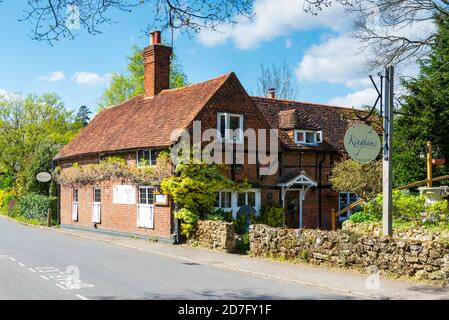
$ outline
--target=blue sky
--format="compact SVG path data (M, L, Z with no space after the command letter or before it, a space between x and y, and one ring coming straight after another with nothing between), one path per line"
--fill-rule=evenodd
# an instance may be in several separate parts
M268 65L285 61L290 65L298 80L299 92L297 100L309 102L359 106L363 103L373 103L373 93L363 69L364 56L356 54L357 42L347 36L349 25L340 8L332 8L317 18L302 12L302 0L256 0L255 8L256 18L251 21L244 20L236 26L225 25L221 27L221 33L204 32L191 38L186 35L176 35L174 44L176 52L191 83L207 80L231 71L235 72L250 94L256 92L256 80L262 63ZM26 1L6 1L0 5L0 37L1 41L0 60L0 91L30 93L56 92L62 97L67 107L74 110L84 104L95 111L98 100L107 84L108 73L125 71L127 61L125 57L129 54L133 45L146 46L150 40L142 32L151 20L151 11L145 7L132 13L112 12L111 15L118 23L101 26L102 34L93 36L79 29L76 40L63 40L53 46L32 40L28 37L31 26L28 22L18 22ZM164 34L165 39L169 40L169 34Z

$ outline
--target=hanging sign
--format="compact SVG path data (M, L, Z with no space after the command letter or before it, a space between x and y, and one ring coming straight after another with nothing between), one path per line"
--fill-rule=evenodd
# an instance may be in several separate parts
M36 179L40 182L49 182L52 178L51 174L47 172L41 172L36 175Z
M349 128L345 135L344 144L346 151L352 159L364 163L368 163L376 159L380 153L381 147L381 142L378 133L370 126L363 124L358 124Z

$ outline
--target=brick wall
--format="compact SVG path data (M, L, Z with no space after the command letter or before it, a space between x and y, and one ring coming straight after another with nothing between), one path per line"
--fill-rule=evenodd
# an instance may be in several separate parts
M97 225L98 229L110 230L138 234L153 237L170 238L172 231L173 214L170 206L155 206L154 213L154 229L150 229L142 228L137 226L137 200L138 194L136 190L136 204L132 205L113 204L113 184L121 184L120 181L109 181L101 183L94 187L100 187L102 191L101 212L101 223ZM78 189L78 221L72 221L73 188L65 187L61 187L61 223L67 225L89 227L93 226L92 220L93 192L94 186L86 186Z

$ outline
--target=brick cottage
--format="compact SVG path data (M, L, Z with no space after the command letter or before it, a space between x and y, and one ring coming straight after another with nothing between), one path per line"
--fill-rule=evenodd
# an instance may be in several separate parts
M242 193L226 190L219 192L216 207L236 213L241 206L250 205L258 211L267 203L276 202L284 204L287 227L294 227L330 229L331 225L331 208L338 209L354 201L355 195L333 191L329 183L329 176L332 164L341 158L343 151L343 138L348 127L357 121L353 109L276 99L275 90L270 90L267 97L249 97L234 72L208 81L174 89L169 89L169 74L172 48L161 44L159 31L152 35L152 44L143 50L144 64L144 93L130 100L99 112L85 128L55 156L54 160L63 170L68 170L76 164L80 166L96 163L108 156L119 156L126 159L128 166L154 165L158 153L173 146L172 132L177 129L185 129L191 132L194 121L201 121L201 130L214 128L223 133L223 144L225 149L240 144L247 154L258 151L249 147L246 135L231 139L226 135L229 129L256 129L275 129L279 130L277 142L279 166L273 175L260 175L262 167L258 164L229 165L229 176L236 181L248 180L252 188ZM174 214L175 207L169 196L157 194L158 186L133 186L124 184L118 179L113 179L91 186L76 187L60 186L60 218L62 227L79 228L157 238L163 240L174 241L178 232Z

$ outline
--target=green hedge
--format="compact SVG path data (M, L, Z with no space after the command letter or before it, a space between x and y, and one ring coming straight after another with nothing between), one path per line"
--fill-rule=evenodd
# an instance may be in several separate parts
M12 214L15 216L21 216L27 219L34 220L38 221L41 224L46 224L48 217L48 209L51 208L53 214L55 213L56 203L57 197L49 197L44 195L36 194L31 193L23 196L18 199L16 205L14 206Z

